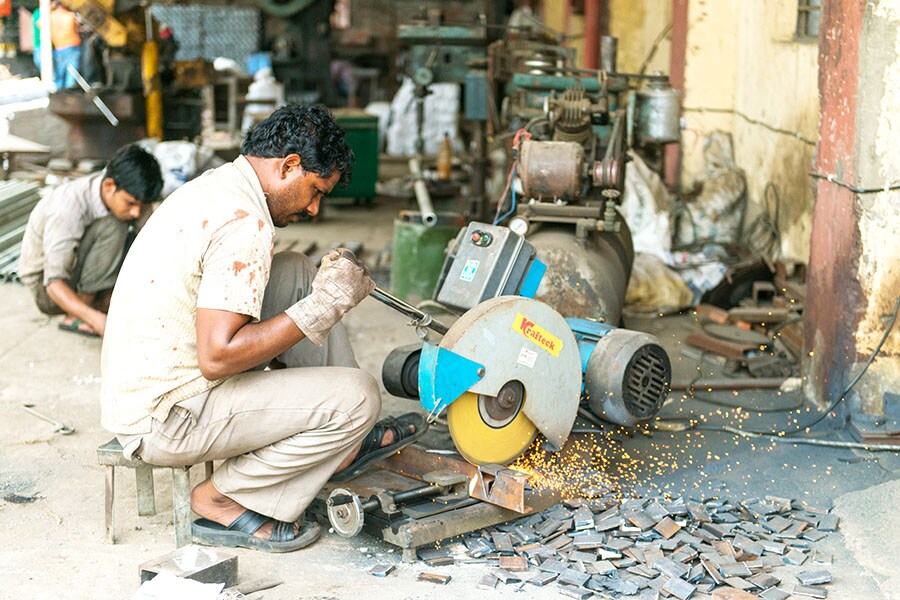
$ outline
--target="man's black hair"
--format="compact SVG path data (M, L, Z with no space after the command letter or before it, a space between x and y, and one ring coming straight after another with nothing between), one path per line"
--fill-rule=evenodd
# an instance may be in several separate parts
M344 131L339 127L330 111L322 105L302 106L294 104L279 108L273 114L250 129L241 147L242 154L260 158L282 158L296 153L300 158L302 168L327 179L337 170L340 174L339 186L350 184L354 153L346 144Z
M108 163L104 176L110 178L115 182L117 190L124 190L145 204L158 200L163 184L160 165L154 156L137 145L132 144L121 148L115 153Z

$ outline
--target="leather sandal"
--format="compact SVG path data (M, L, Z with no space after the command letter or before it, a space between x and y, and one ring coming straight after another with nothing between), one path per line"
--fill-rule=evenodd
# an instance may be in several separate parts
M337 482L347 481L357 476L373 463L395 453L414 442L427 432L428 424L420 413L411 412L397 417L388 417L379 421L366 436L363 441L359 452L354 461L346 468L337 472L331 477L330 481ZM394 434L394 442L386 446L380 445L388 429ZM414 427L414 431L410 431L410 426Z
M210 520L201 518L192 523L192 536L196 543L213 546L235 547L256 549L274 553L290 552L308 546L319 538L321 531L317 523L307 522L301 517L299 531L295 534L295 523L276 520L248 509L234 520L230 525L225 526ZM271 522L275 522L269 539L254 536L255 532L265 524Z

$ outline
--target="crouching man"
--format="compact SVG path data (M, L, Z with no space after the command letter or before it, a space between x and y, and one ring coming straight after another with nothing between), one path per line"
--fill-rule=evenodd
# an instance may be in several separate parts
M120 148L110 160L105 170L58 186L37 204L30 214L22 244L19 271L22 281L32 291L38 310L49 315L65 315L59 327L64 330L94 337L104 335L109 298L125 253L130 223L141 221L150 211L149 204L157 199L162 188L161 168L153 155L134 145Z
M191 507L201 518L192 524L195 542L285 552L301 548L317 539L320 527L301 518L306 507L328 480L348 480L374 461L400 449L425 432L424 419L415 413L377 422L381 404L379 386L371 376L359 369L340 318L368 295L375 285L364 266L348 250L335 251L324 259L319 270L302 254L287 252L272 256L274 229L299 220L304 213L317 214L321 200L340 182L348 182L354 157L332 115L323 107L285 106L249 131L239 158L182 186L153 214L127 256L114 292L101 357L102 426L117 434L126 454L156 465L189 465L211 460L224 460L211 477L192 490ZM275 359L287 368L262 370Z

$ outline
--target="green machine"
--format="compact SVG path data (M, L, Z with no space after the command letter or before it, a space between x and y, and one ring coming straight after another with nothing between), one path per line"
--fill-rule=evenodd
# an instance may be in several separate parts
M351 183L345 188L335 188L329 197L352 198L359 200L371 201L376 196L376 184L378 177L379 151L378 144L378 117L359 109L340 108L332 110L337 123L345 132L345 138L348 145L353 151L356 159L353 169Z

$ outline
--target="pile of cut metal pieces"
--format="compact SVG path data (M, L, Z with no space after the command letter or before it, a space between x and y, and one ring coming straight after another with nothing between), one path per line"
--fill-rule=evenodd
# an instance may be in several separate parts
M419 551L419 558L430 566L478 562L491 566L477 587L491 590L502 584L546 586L554 584L561 595L574 598L616 598L624 596L690 598L754 599L777 600L793 597L827 598L827 589L822 585L832 581L831 573L823 567L831 564L831 557L812 546L837 528L838 519L827 510L777 497L753 498L737 502L719 498L695 501L679 498L668 501L658 498L618 500L608 495L598 498L567 501L542 512L466 536L459 542ZM450 577L423 572L424 580L446 583Z

